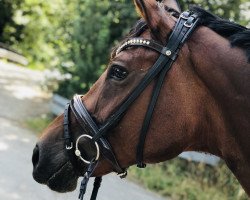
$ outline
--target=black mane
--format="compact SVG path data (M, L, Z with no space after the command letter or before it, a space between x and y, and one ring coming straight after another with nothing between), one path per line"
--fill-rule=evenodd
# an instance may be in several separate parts
M228 20L223 19L197 6L192 6L189 10L198 14L200 18L200 20L199 24L207 27L214 31L223 37L229 40L233 48L234 47L238 47L243 49L246 53L249 63L250 61L250 30L245 27L235 23ZM148 28L146 22L142 19L141 19L137 21L137 22L134 26L130 31L130 32L125 39L132 37L137 37ZM165 8L166 11L171 13L174 17L178 18L180 13L177 11L173 9L166 7ZM114 47L111 58L115 56L115 52L118 47Z
M197 6L193 6L190 10L196 13L200 16L200 25L206 26L207 27L211 29L220 35L228 39L231 43L232 47L236 46L241 48L245 50L249 63L250 61L250 30L245 27L225 19L220 18L217 16Z

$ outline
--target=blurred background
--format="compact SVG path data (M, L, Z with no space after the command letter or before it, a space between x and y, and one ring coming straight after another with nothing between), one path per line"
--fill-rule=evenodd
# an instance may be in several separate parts
M117 44L120 39L127 34L132 26L138 18L131 0L53 0L49 1L39 0L0 0L0 82L1 86L0 103L5 106L1 110L7 110L0 115L1 122L0 137L6 144L0 143L0 156L5 152L7 143L16 139L6 138L6 133L12 125L7 126L6 123L18 122L17 129L10 130L14 135L18 133L20 128L28 131L27 136L32 133L37 133L27 142L34 146L33 141L56 115L60 113L63 104L76 93L86 93L103 71L109 59L109 54L113 46ZM143 170L131 167L129 179L167 198L174 199L189 199L193 200L200 199L238 199L243 200L247 198L241 187L222 161L213 162L197 159L182 155L184 156L159 164L150 166ZM244 26L250 26L250 0L180 0L182 9L187 9L189 4L197 4L221 17L232 20ZM3 188L8 175L4 178L0 176L0 200L2 195L7 195ZM9 199L25 199L17 195ZM11 163L5 162L5 168ZM16 138L23 137L17 134ZM19 112L23 115L14 114ZM15 116L10 115L11 111ZM4 160L0 157L0 162ZM57 198L53 196L51 200ZM12 187L11 183L8 187ZM44 198L34 197L38 199Z

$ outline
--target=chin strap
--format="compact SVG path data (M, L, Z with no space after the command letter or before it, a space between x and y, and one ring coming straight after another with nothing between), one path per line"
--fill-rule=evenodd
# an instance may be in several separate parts
M88 168L83 177L83 180L81 182L80 190L78 199L83 200L84 196L86 192L88 182L92 174L96 167L98 162L95 162L91 161L91 162L88 167ZM90 200L96 200L99 189L101 185L102 179L102 177L96 177L94 181L93 188ZM122 180L124 178L127 176L127 171L123 172L125 173L118 174Z
M91 161L91 162L88 167L87 171L85 173L81 182L80 190L78 199L83 200L84 196L86 192L87 185L92 174L96 167L98 162ZM96 200L96 199L98 192L99 189L101 185L102 179L102 177L96 177L94 182L94 186L92 192L92 194L90 200Z
M83 200L85 193L86 193L87 185L92 174L96 167L98 162L92 160L88 167L87 171L85 173L81 182L80 190L78 199ZM94 181L93 188L90 200L96 200L99 189L101 185L102 179L102 177L96 177ZM127 176L127 170L126 172L122 174L118 174L122 180L124 178Z
M91 162L88 166L88 168L84 175L82 180L81 183L79 195L78 199L83 200L85 193L86 193L87 185L92 174L96 167L98 162L96 161L91 161ZM90 200L96 200L99 189L101 185L102 179L102 177L96 177L94 181L93 188ZM127 171L126 171L123 173L118 174L122 180L124 178L127 176Z

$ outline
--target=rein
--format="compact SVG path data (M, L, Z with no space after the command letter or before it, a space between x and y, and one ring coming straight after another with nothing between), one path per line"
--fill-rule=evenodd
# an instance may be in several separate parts
M151 49L160 53L160 56L144 77L132 92L111 116L107 120L104 124L98 126L89 113L82 101L80 95L75 95L69 104L66 105L64 115L64 131L65 147L68 153L71 162L74 167L79 169L78 161L80 160L88 166L83 178L81 185L79 199L82 200L85 193L88 181L97 165L98 165L99 155L100 154L110 162L117 173L123 178L127 175L127 171L119 165L111 146L106 138L109 129L115 126L123 116L129 107L152 81L152 80L156 79L156 81L148 108L145 116L140 135L138 144L136 157L137 161L137 167L145 169L146 165L143 161L143 153L145 140L157 100L166 75L173 63L176 59L181 48L185 42L198 25L199 19L197 15L188 11L181 14L168 41L167 45L163 46L155 41L141 38L132 38L123 43L117 50L116 55L130 47L137 46ZM82 138L86 138L95 144L96 152L96 157L89 161L82 157L80 150L78 148L78 143ZM75 143L73 141L72 135L70 131L70 119L69 121L70 109L84 132L84 134L78 137ZM101 177L96 177L92 194L91 200L95 200L101 183Z

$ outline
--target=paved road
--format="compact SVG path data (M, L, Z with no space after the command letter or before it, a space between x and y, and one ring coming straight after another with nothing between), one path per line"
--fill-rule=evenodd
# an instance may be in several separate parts
M12 65L0 62L0 200L77 200L78 191L65 194L59 194L50 190L45 186L36 183L32 178L32 169L31 158L32 150L37 139L32 133L21 125L23 121L29 117L35 117L48 111L48 96L41 92L39 85L43 78L41 73L35 72ZM112 174L104 177L103 183L97 200L163 200L160 197L126 180L122 180ZM90 183L85 199L89 199L92 183Z

